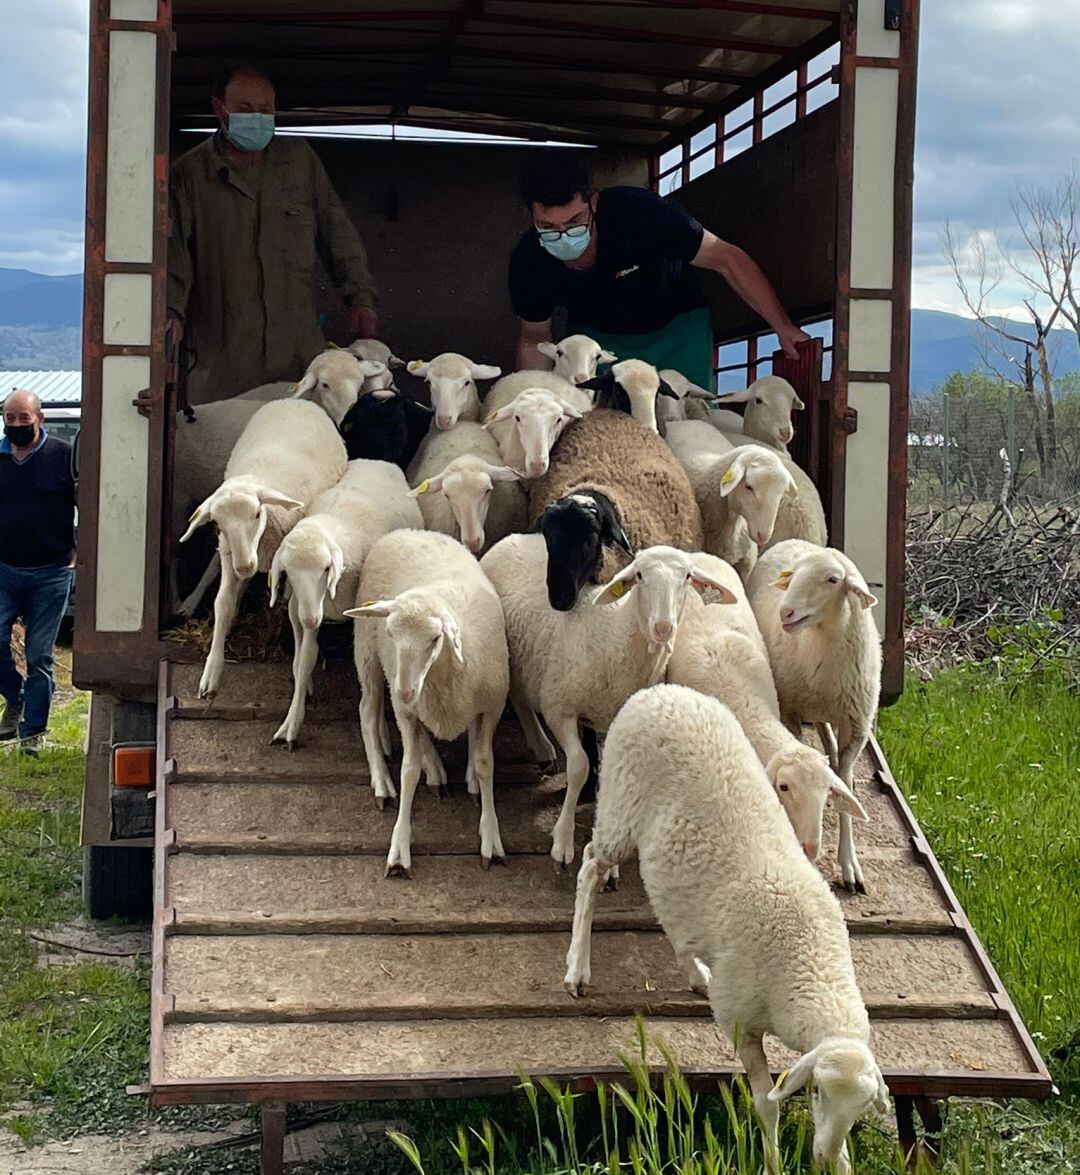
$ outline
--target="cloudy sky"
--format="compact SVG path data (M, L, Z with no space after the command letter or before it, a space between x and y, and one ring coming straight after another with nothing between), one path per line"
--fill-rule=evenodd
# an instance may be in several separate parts
M961 236L997 232L1003 241L1011 240L1009 200L1016 183L1050 183L1080 155L1076 72L1080 54L1080 0L924 0L920 61L914 245L914 306L958 310L962 306L940 252L940 230L947 216ZM36 0L5 5L5 34L0 45L0 266L23 267L54 274L80 270L86 71L86 0ZM997 293L997 309L1017 305L1019 291L1006 285Z

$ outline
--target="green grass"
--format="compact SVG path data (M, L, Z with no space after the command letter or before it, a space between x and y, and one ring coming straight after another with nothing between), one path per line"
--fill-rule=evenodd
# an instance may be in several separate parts
M891 764L967 912L1044 1054L1067 1043L1080 1026L1080 701L1058 669L1013 679L991 666L946 671L929 684L912 681L900 702L882 715L882 740ZM238 1111L195 1108L154 1113L124 1093L125 1084L144 1080L149 1036L146 969L125 970L94 963L40 970L25 929L72 917L80 910L78 820L85 699L78 695L56 714L53 748L35 762L0 751L0 1106L26 1100L30 1106L4 1124L24 1140L89 1131L119 1133L148 1124L211 1126L211 1114L226 1120ZM501 1175L600 1171L605 1113L595 1094L568 1100L560 1091L533 1090L514 1097L454 1102L369 1103L340 1108L341 1118L405 1118L425 1175L495 1170ZM957 1103L950 1111L945 1135L944 1175L1053 1175L1080 1170L1080 1054L1050 1064L1062 1096L1045 1104ZM690 1109L674 1072L665 1093L630 1095L637 1109L623 1109L620 1128L636 1135L642 1173L759 1170L759 1143L738 1090L733 1101L704 1096ZM380 1175L408 1175L417 1169L406 1153L384 1140L365 1140L299 1175L332 1175L360 1169ZM257 1171L254 1151L203 1151L175 1154L152 1167L170 1175ZM855 1135L856 1170L866 1175L889 1175L897 1169L892 1140L867 1123ZM784 1142L791 1172L808 1170L806 1106L798 1104L785 1117ZM622 1134L619 1155L630 1158L629 1136ZM607 1129L613 1130L608 1088Z

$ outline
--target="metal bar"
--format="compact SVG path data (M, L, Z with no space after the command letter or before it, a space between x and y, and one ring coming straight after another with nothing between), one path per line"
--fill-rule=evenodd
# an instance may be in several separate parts
M949 391L942 392L943 410L942 465L941 471L943 492L942 498L944 508L948 509L950 505L950 462L949 458L950 440L950 396Z
M758 359L758 336L754 335L747 340L747 371L748 383L752 383L757 379Z
M719 105L721 98L692 95L673 95L661 90L652 91L628 89L620 87L545 88L541 83L529 84L528 92L530 97L554 98L575 101L613 101L639 105L700 110ZM470 87L474 86L481 89L502 89L509 96L515 95L520 96L522 92L520 84L515 87L510 80L442 78L439 85Z
M689 183L690 177L689 146L689 140L685 140L682 146L681 157L681 182L683 186Z
M826 9L799 8L788 5L769 3L757 3L752 0L591 0L590 8L626 8L643 10L656 9L711 11L782 17L789 19L802 19L837 23L839 13ZM566 5L580 7L581 0L545 0L546 5ZM505 3L525 3L532 4L534 0L501 0Z
M500 97L494 102L452 100L454 104L448 109L521 119L536 124L554 127L597 126L619 127L653 132L666 130L671 124L665 120L623 117L616 113L602 114L546 109L539 109L523 98L520 103L512 106L504 105L509 100ZM440 106L434 95L427 100L429 106Z
M613 42L622 41L682 45L713 50L721 49L793 59L798 53L798 47L786 46L774 43L735 38L682 34L662 29L627 28L621 25L607 25L576 21L552 20L546 18L492 14L485 14L479 19L485 22L503 24L517 28L542 28L555 32L570 32L600 35Z
M763 135L763 123L764 91L758 88L753 97L752 143L755 147L761 143Z
M714 146L715 157L714 162L715 167L722 166L725 160L725 153L726 141L725 130L726 116L721 113L716 122L716 136Z
M303 10L293 11L267 11L261 7L249 12L228 11L222 12L192 11L176 13L173 18L174 25L273 24L332 24L405 23L441 21L449 20L454 13L446 10L351 10L308 12Z
M392 113L397 116L406 114L410 106L422 104L425 95L428 91L432 81L440 80L451 68L453 51L456 41L471 19L482 14L484 0L462 0L459 9L453 14L449 24L435 48L426 68L407 94L394 107Z
M536 68L551 67L557 71L586 71L592 73L616 73L646 77L656 77L676 81L680 80L743 86L755 80L753 76L705 67L684 68L679 66L663 67L649 64L625 62L608 59L588 59L524 53L504 52L500 50L459 45L455 50L455 57L493 60Z
M796 88L795 92L796 114L796 120L805 117L807 110L806 96L808 88L807 82L808 66L807 61L800 61L796 68Z

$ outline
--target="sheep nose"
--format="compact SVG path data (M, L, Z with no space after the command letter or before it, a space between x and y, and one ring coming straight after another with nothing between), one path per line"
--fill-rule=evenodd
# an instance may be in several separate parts
M804 842L802 846L807 857L811 862L816 861L820 851L820 843L808 843Z
M255 571L255 566L254 562L245 562L236 566L236 571L239 576L246 578L252 576Z
M790 427L783 431L782 438L781 436L782 443L787 444L793 439L794 433L794 429Z
M483 537L471 538L466 541L467 550L475 554L479 552L483 545Z
M794 608L790 607L785 607L780 610L781 620L786 622L794 616L795 612Z
M452 417L441 415L436 417L436 424L438 429L446 431L452 429L454 421Z
M579 386L587 382L589 377L584 375L575 375L573 381L575 385Z
M319 626L319 622L317 618L313 616L305 616L302 620L302 628L309 630L316 630Z
M412 702L416 696L416 690L411 687L403 687L398 692L401 700L406 703Z
M671 621L657 621L653 626L656 639L661 642L669 640L673 631L673 626Z
M530 477L538 477L543 475L546 471L548 463L538 460L526 462L526 471Z

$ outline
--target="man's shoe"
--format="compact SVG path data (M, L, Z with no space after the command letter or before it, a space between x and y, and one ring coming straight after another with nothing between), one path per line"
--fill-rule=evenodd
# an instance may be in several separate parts
M5 702L2 716L0 716L0 741L14 739L18 734L19 725L22 715L22 705L14 705L9 702Z
M34 757L37 757L44 747L45 739L44 731L24 737L20 742L20 753Z

